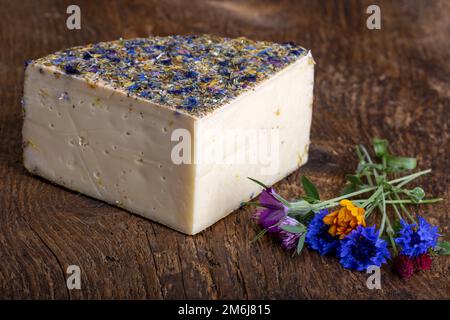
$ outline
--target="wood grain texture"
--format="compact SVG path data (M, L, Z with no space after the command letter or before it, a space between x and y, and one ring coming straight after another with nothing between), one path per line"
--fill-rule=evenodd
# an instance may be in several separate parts
M56 186L26 173L21 163L21 114L20 107L24 60L42 56L63 48L106 40L152 35L210 33L234 37L240 36L281 42L294 41L312 50L317 63L311 152L309 164L274 186L284 197L291 198L300 195L299 176L307 173L328 198L340 190L344 182L343 176L355 168L352 146L357 143L369 144L372 137L381 136L394 142L393 151L406 155L418 155L420 169L431 167L434 171L430 178L419 180L428 193L448 199L430 208L420 207L432 222L441 226L443 234L450 235L449 135L450 5L449 1L377 1L382 10L382 30L369 31L366 27L366 7L374 1L227 1L211 0L60 1L28 0L18 1L0 0L0 298L57 298L62 299L113 298L160 299L184 298L243 299L261 298L380 299L409 299L450 298L449 259L443 257L436 260L432 271L415 277L407 282L401 280L385 267L382 274L382 290L367 290L366 275L345 270L332 258L321 257L308 249L299 257L292 258L267 237L254 244L249 243L258 230L250 220L251 208L240 209L197 236L186 236L116 208ZM82 30L70 31L65 27L66 6L76 2L82 10ZM78 264L82 270L82 289L69 291L65 284L67 265Z

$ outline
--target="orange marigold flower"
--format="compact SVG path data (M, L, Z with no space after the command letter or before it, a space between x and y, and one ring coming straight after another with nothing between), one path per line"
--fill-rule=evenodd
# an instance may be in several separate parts
M356 206L349 200L344 199L339 202L341 208L327 215L323 219L324 223L330 226L328 231L330 235L335 236L339 236L340 239L344 238L347 235L352 231L357 228L358 225L366 226L365 219L365 210L362 208Z

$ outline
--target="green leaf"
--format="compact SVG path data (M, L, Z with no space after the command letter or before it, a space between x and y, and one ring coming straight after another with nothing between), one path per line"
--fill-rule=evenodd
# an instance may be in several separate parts
M250 177L247 177L247 178L256 183L264 188L268 189L266 188L269 188L263 183L257 180Z
M305 232L306 228L303 224L300 224L295 226L289 225L284 225L280 227L283 230L290 233L299 234Z
M289 207L291 206L290 202L285 199L279 195L275 193L273 195L275 198L286 206Z
M450 243L446 241L442 241L437 243L437 248L436 246L435 252L440 255L449 255L450 253Z
M306 195L304 196L302 196L301 199L302 199L309 203L313 204L318 202L320 201L316 199Z
M387 158L387 166L390 172L399 172L407 170L412 170L416 168L417 162L416 158L408 157L390 156L390 154Z
M374 140L373 138L373 145L375 153L379 158L387 157L388 155L388 141L384 139L375 138Z
M360 178L359 176L355 175L348 174L349 175L346 175L347 182L348 181L352 184L357 186L358 185L362 185L363 183Z
M412 170L416 168L417 162L416 158L408 157L403 157L390 155L388 149L388 141L384 139L379 139L375 138L373 141L374 150L377 156L385 160L386 162L387 170L390 172L399 172L407 170Z
M416 202L420 202L425 196L425 194L424 190L420 187L415 187L414 189L409 191L409 195L411 196L412 200Z
M253 243L257 241L258 240L267 233L267 229L264 229L260 231L250 242L251 243Z
M305 192L307 196L316 200L320 200L319 192L318 192L316 187L314 185L307 177L303 175L301 178L301 181Z
M383 166L382 164L374 163L367 163L363 165L363 172L365 172L370 169L370 170L374 169L379 170L383 170Z
M350 183L351 184L347 184L344 188L341 194L342 196L348 194L349 194L356 191L356 186Z
M306 232L305 231L299 239L296 249L295 253L298 255L300 254L304 246L306 236Z
M302 216L299 216L297 219L301 222L305 224L309 224L313 217L314 217L315 213L312 211L310 211L308 212Z

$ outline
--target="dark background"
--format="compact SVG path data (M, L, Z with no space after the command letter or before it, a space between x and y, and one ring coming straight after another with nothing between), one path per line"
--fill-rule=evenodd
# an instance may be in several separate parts
M345 173L352 172L356 165L352 147L357 143L369 144L374 136L390 139L394 153L419 157L419 169L433 168L433 175L418 181L432 196L449 198L449 139L450 1L443 1L198 1L194 0L152 1L40 1L34 0L16 1L0 0L0 298L136 298L140 299L185 298L262 298L381 299L450 298L449 259L443 256L435 261L432 271L418 275L405 283L384 266L382 272L382 290L368 290L365 286L367 275L343 269L334 258L326 258L306 249L300 257L292 258L267 237L254 244L248 243L259 230L250 220L251 208L238 210L197 236L186 236L116 208L56 186L26 173L21 163L21 97L24 61L43 56L60 49L100 41L151 35L210 33L232 37L242 36L279 42L293 41L311 49L317 63L312 138L309 163L274 187L286 198L298 197L301 193L299 181L301 174L306 174L317 184L325 197L331 197L342 189ZM449 201L445 200L437 205L420 207L420 213L442 228L442 233L449 239ZM82 289L69 291L65 284L67 265L78 264L82 271ZM79 4L82 13L81 30L70 31L66 27L66 9L69 4ZM371 3L381 6L382 30L366 29L366 9Z

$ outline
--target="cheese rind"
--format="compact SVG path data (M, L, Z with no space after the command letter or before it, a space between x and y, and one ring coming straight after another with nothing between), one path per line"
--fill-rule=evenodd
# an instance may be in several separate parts
M227 87L227 99L218 101L215 106L205 97L206 107L202 109L177 108L130 92L127 86L117 84L112 78L102 77L101 71L74 73L63 66L48 62L61 56L57 54L32 62L25 71L23 140L24 144L24 165L29 171L70 189L118 206L187 234L196 234L219 220L259 193L262 188L245 178L249 176L271 185L306 163L311 120L314 65L311 55L296 55L296 59L285 59L286 67L273 69L252 85L246 80L238 85L240 90ZM178 142L173 140L173 131L181 128L190 134L191 158L188 164L176 164L173 159L173 151ZM255 134L264 137L252 144L236 143L236 132L239 137ZM212 154L216 154L225 145L229 146L224 153L212 161L204 161ZM236 161L242 153L246 156L258 155L255 161ZM203 88L190 93L201 101ZM106 70L117 68L119 66L105 66ZM272 152L260 152L269 146ZM261 65L261 61L253 61L254 65ZM90 67L87 63L80 70ZM248 89L241 87L247 83ZM95 56L88 59L101 59Z

